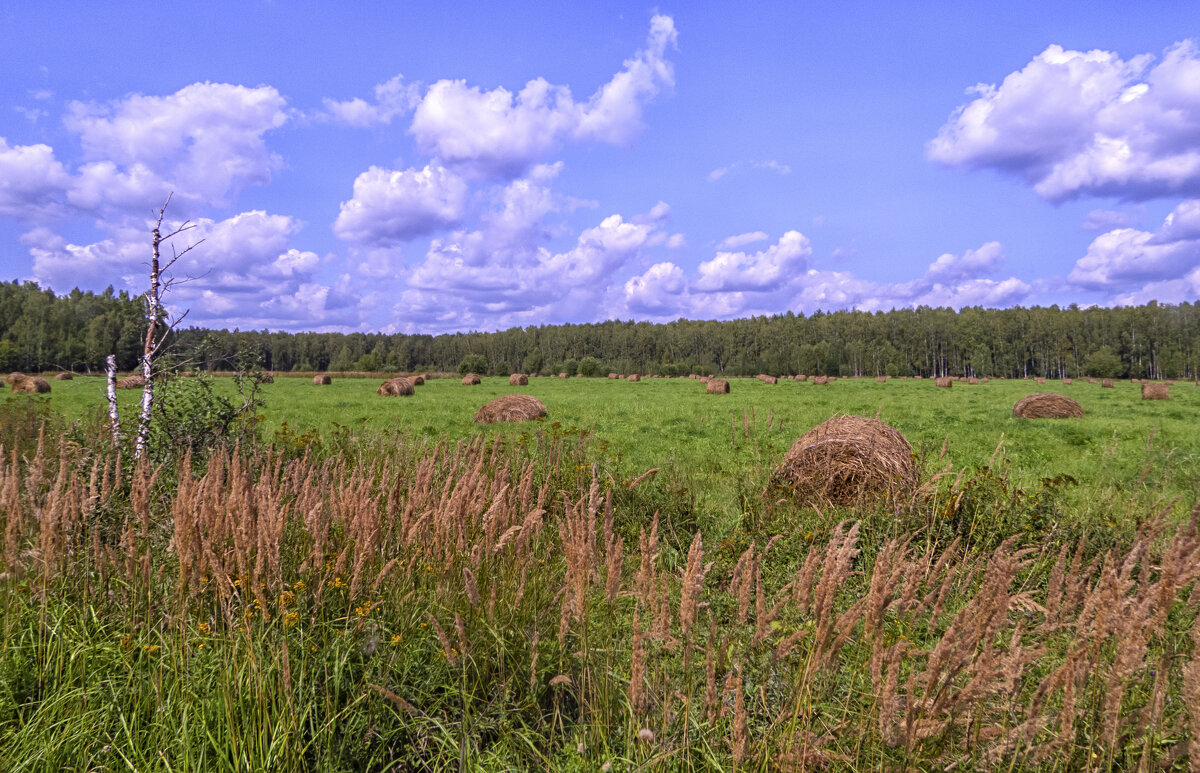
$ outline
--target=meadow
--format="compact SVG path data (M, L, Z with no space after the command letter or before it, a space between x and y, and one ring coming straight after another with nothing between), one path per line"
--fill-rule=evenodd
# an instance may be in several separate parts
M103 397L99 378L56 382L49 398L15 396L6 403L0 497L4 537L3 653L0 657L0 761L6 770L745 770L990 768L1012 770L1200 768L1200 605L1197 521L1200 388L1180 381L1167 401L1142 401L1135 384L999 381L937 389L929 380L840 379L828 385L735 379L729 395L708 395L692 380L533 379L526 388L488 377L478 388L432 378L411 397L377 398L378 379L335 379L329 387L282 376L264 387L257 445L198 458L185 453L154 468L124 462L94 428ZM838 412L875 416L900 430L912 445L924 484L909 497L845 507L795 502L769 485L770 472L796 437ZM540 423L479 427L471 418L481 404L510 391L536 395L549 411ZM1084 406L1082 420L1023 420L1011 416L1016 399L1036 391L1058 391ZM120 395L128 418L138 394ZM53 418L40 442L35 424Z

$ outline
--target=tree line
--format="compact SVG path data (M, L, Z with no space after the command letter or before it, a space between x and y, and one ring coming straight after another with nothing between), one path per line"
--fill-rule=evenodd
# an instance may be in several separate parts
M1150 304L1114 308L1042 307L998 309L917 307L881 312L844 311L773 315L726 321L682 319L664 324L628 321L530 326L491 333L419 334L280 332L186 328L172 332L171 351L200 369L227 370L237 352L255 351L265 369L275 371L454 371L462 365L494 376L517 372L605 374L610 371L684 375L688 373L865 376L922 376L1195 378L1200 370L1200 303ZM115 353L120 370L135 369L141 354L146 312L144 298L108 288L102 294L75 290L60 296L32 282L0 283L0 372L68 370L84 373L102 371L105 356Z

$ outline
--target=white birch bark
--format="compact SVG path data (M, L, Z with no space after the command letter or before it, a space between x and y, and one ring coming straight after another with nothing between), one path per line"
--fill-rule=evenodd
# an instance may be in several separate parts
M116 355L107 355L106 362L107 397L111 427L114 443L120 445L120 421L115 389L116 375Z
M161 238L160 230L163 213L160 212L158 223L152 233L152 254L150 274L150 287L146 294L147 310L147 328L141 365L142 375L144 379L141 406L135 443L134 459L141 459L145 451L153 405L154 391L153 355L157 347L156 336L158 326L160 306L160 290L159 253Z

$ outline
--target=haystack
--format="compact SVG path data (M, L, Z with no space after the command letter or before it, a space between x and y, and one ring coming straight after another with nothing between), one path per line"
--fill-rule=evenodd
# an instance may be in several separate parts
M194 372L190 370L185 370L180 373L180 377L187 378L194 377Z
M1141 396L1143 400L1165 400L1169 399L1169 388L1166 384L1162 383L1143 382L1141 386Z
M950 377L938 377L935 383L936 387L951 388L954 381Z
M462 385L481 385L481 379L478 374L469 373L464 376L461 382Z
M60 381L73 380L73 374L69 372L60 372L55 375L55 380Z
M770 385L774 385L778 383L776 378L766 374L758 374L756 378L764 383Z
M415 388L408 379L399 377L386 380L381 385L377 391L378 396L411 396L415 394Z
M1063 378L1061 382L1065 385L1069 385L1073 384L1073 379L1069 378Z
M533 396L520 394L509 394L498 397L480 408L473 418L476 423L489 424L497 422L515 422L530 421L545 417L547 413L545 406Z
M565 379L569 377L567 372L561 372L558 374L558 378L563 379Z
M274 378L273 373L269 372L263 372L260 383L274 383Z
M628 376L627 380L631 382L637 382L641 380L641 377L637 374L632 374Z
M911 491L918 483L918 471L913 461L911 447L902 434L890 426L878 420L852 415L834 417L813 428L794 443L772 475L773 482L791 489L802 503L827 501L839 505L852 505L888 494L895 496Z
M883 383L887 381L887 377L885 376L877 376L874 380L878 383Z
M618 378L618 374L614 372L610 372L607 377L608 379L612 379L614 380Z
M8 375L6 381L10 384L14 384L22 380L29 378L26 374L19 372L13 372Z
M800 382L807 381L809 377L805 374L800 374L795 377L796 382L797 381L802 381Z
M25 376L25 377L11 382L11 391L15 393L48 393L52 390L49 382L40 377L33 377Z
M1101 388L1114 388L1114 383L1113 379L1109 378L1105 378L1101 380Z
M1084 412L1079 403L1072 399L1062 395L1053 393L1037 393L1023 397L1013 407L1013 415L1020 418L1080 418L1084 416Z
M525 374L515 373L510 375L509 380L509 386L521 386L528 385L528 378Z
M706 392L709 394L726 394L730 392L729 382L727 380L711 379L706 381Z
M1045 382L1045 378L1043 378L1039 377L1034 380L1038 384L1044 384Z
M812 383L816 385L828 385L829 381L829 377L825 376L816 376L812 378Z
M421 375L417 375L411 379L414 386L419 386L425 384L425 379Z
M331 376L327 374L320 374L313 377L313 385L331 385Z
M115 384L115 388L120 389L139 389L145 386L146 380L141 374L134 374L123 378L116 380Z
M972 376L967 381L968 385L977 385L980 383L977 377Z

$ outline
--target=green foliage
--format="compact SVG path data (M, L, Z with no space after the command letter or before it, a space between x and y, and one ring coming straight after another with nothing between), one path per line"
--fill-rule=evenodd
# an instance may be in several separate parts
M524 372L528 374L540 373L544 364L544 358L540 348L536 346L524 357L523 364Z
M488 372L488 364L487 360L483 355L477 354L470 354L461 361L458 367L458 372L460 376L464 376L468 373L484 374Z
M585 357L579 362L577 372L586 377L595 377L601 374L601 365L600 361L593 357Z
M1085 372L1092 377L1115 378L1121 377L1125 371L1125 367L1120 357L1115 354L1109 346L1101 346L1086 359Z
M569 359L562 363L562 370L559 372L565 372L569 376L574 377L579 371L579 363L574 359Z

